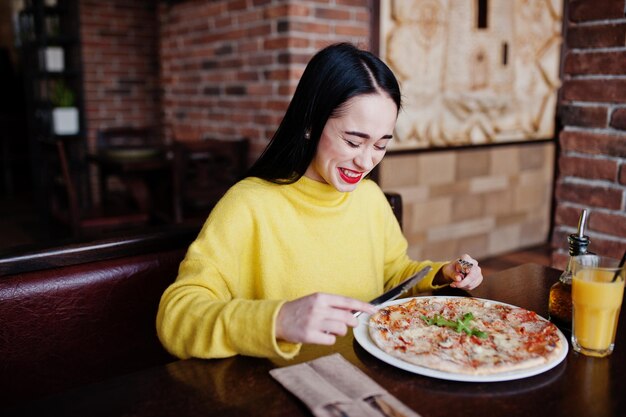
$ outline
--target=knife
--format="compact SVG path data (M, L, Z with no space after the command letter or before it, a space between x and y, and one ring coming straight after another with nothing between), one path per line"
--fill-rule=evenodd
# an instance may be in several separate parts
M432 269L431 266L426 266L410 277L395 287L391 289L379 296L370 301L370 304L377 305L381 304L388 301L394 300L414 286L420 282L428 273ZM354 317L358 317L363 311L358 311L354 313Z

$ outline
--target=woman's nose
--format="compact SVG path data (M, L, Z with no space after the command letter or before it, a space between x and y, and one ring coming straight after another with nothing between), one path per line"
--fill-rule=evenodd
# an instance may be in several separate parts
M355 165L360 169L364 171L368 171L374 168L375 163L372 151L368 148L364 148L354 159Z

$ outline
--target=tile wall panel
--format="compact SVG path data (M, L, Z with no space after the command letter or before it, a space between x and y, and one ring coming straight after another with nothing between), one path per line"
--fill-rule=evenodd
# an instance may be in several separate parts
M409 254L418 259L444 260L453 258L463 253L482 258L546 242L550 227L551 201L553 178L555 144L550 142L528 145L506 145L480 148L395 155L391 153L384 158L380 170L380 183L383 190L399 192L403 196L404 212L404 231L409 243Z

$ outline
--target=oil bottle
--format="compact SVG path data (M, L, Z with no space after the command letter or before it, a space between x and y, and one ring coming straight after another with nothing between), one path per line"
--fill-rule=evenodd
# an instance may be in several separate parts
M584 208L579 219L577 233L568 235L569 253L569 258L567 266L557 282L550 287L549 300L549 319L563 330L571 331L572 311L571 286L572 279L573 257L589 253L588 248L590 241L589 237L584 234L588 218L588 210Z

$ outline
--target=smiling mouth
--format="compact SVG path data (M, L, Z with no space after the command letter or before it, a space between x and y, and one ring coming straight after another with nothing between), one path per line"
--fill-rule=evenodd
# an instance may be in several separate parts
M358 182L359 182L363 175L363 173L350 170L344 168L340 168L338 169L341 179L344 181L350 184L354 184Z

